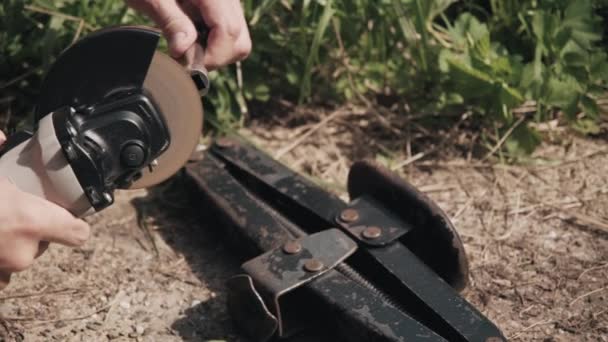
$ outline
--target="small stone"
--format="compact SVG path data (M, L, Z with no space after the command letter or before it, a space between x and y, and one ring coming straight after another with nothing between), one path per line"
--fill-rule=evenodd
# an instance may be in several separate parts
M113 340L118 338L120 336L114 332L111 332L106 335L109 340Z
M62 328L67 326L67 323L64 321L60 321L55 324L55 328Z
M129 309L131 306L129 302L127 301L122 301L121 300L120 305L123 309Z
M128 337L131 338L137 338L138 335L136 334L138 333L132 332L128 334Z
M143 326L139 325L138 324L135 328L135 332L139 335L143 335L145 330Z
M190 306L193 307L197 306L202 303L201 302L200 300L199 300L194 300L192 301Z

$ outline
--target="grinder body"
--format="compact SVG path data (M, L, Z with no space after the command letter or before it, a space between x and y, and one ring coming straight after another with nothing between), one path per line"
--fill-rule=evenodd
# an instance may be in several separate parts
M0 156L0 178L6 178L21 190L48 200L66 209L77 217L83 217L93 213L94 211L65 155L57 137L53 123L53 113L41 119L36 132L28 138L14 137L19 140L16 144L10 140L6 143L15 145Z
M158 30L142 26L117 26L93 32L65 50L53 64L45 77L36 106L34 133L20 132L9 137L6 143L0 146L0 178L6 178L22 190L50 201L70 211L74 216L83 217L102 210L114 202L114 190L144 188L160 183L170 177L185 164L198 142L203 125L202 88L209 86L206 70L189 70L178 62L157 50L160 34Z

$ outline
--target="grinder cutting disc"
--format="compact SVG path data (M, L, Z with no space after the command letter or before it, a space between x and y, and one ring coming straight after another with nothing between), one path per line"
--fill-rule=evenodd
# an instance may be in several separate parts
M155 52L143 85L144 90L152 99L163 114L171 136L171 142L168 149L157 159L158 165L142 171L142 177L131 185L131 189L148 187L162 182L177 172L188 160L199 141L203 123L203 108L198 90L190 77L182 66L173 59L163 53Z

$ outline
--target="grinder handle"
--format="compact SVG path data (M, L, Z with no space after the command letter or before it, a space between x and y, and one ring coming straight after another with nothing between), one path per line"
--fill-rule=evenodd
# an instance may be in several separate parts
M202 45L197 43L191 46L184 54L180 60L181 64L190 71L190 75L196 86L200 95L205 96L209 91L209 87L211 83L209 80L209 73L203 62L205 55L205 49Z
M204 58L205 53L205 49L200 43L196 43L187 50L182 57L180 61L189 71L193 80L197 87L201 96L205 96L209 92L210 81L208 75L208 71L202 62Z
M32 135L20 133L10 137L3 148L0 157L0 178L6 178L21 190L36 196L43 198L64 208L77 217L83 217L94 212L71 166L65 157L61 146L56 136L52 120L53 115L49 114L40 120L38 130Z

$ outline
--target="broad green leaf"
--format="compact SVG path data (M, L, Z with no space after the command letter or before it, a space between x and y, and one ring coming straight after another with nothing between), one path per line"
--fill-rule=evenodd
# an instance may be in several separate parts
M580 46L574 42L571 38L572 38L572 29L569 27L561 27L557 32L553 38L551 45L558 51L562 50L563 54L563 49L570 43L574 45L575 49L580 49Z
M573 66L567 65L569 66L561 66L555 70L565 76L573 78L572 85L576 91L583 92L585 91L585 85L589 83L589 75L587 69L583 66Z
M608 81L608 55L604 52L593 54L590 58L590 62L589 71L592 81Z
M455 59L448 59L447 62L449 66L450 74L450 80L455 83L457 90L466 97L482 97L492 92L494 85L494 83L491 76L480 71L472 68Z
M554 76L550 77L546 85L546 92L544 100L545 103L562 109L563 110L571 110L574 105L575 107L579 97L579 91L575 82L569 78L563 80Z
M516 157L522 157L531 154L535 149L541 142L541 138L537 132L533 129L528 126L524 123L515 128L512 133L509 137L505 142L505 146L510 155Z
M574 42L572 45L568 44L569 48L562 49L562 54L563 62L569 66L576 66L583 67L589 64L589 57L586 51L579 48L573 48Z
M479 40L490 35L486 24L481 23L477 18L469 13L464 13L458 17L458 18L449 32L452 39L460 46L472 46Z
M521 104L525 99L523 95L516 89L507 85L503 83L500 86L500 103L504 105L509 109L513 108Z
M596 119L598 118L600 113L600 109L595 100L587 96L582 96L580 102L582 108L587 117L591 119Z
M591 119L584 118L582 119L576 120L572 125L573 128L577 131L581 133L586 135L591 134L596 134L600 133L601 129L596 121Z
M571 20L576 19L580 19L584 20L588 18L588 14L592 11L592 6L591 1L587 0L579 0L575 1L569 1L569 5L566 8L564 12L564 17Z

